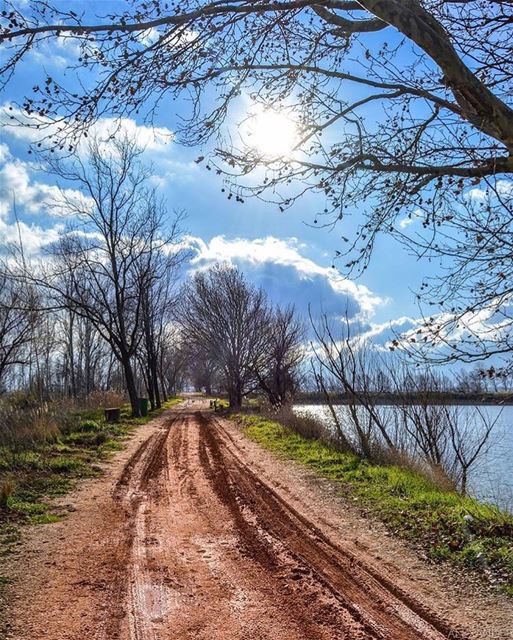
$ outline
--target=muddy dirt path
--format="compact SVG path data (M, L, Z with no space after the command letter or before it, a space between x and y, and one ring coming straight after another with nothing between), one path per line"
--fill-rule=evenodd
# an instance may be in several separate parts
M313 521L298 499L287 497L263 477L233 426L190 404L149 426L127 453L118 474L106 480L92 501L62 530L70 535L99 503L103 506L90 530L98 534L94 542L80 538L74 543L82 545L80 563L69 558L60 571L53 571L46 593L32 595L32 613L25 601L27 593L18 596L31 621L14 625L10 638L58 640L236 640L336 640L436 640L480 637L470 627L439 611L412 590L367 559L365 552L354 553L345 545L339 546L323 525ZM58 598L64 599L56 613ZM49 549L49 557L58 550Z

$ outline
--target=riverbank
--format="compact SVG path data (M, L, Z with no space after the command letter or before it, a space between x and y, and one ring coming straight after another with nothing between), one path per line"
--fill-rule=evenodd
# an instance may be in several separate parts
M434 562L449 562L478 574L494 587L513 597L513 517L497 508L440 488L419 473L396 466L383 466L372 464L351 453L340 453L330 446L315 439L308 439L274 421L258 415L234 414L231 419L237 420L248 437L275 454L296 461L336 484L337 490L369 514L383 522L393 534L408 540L425 553Z
M494 393L470 393L427 391L422 393L370 393L365 394L365 402L375 405L388 405L392 406L424 404L437 405L454 405L513 406L513 394L508 392ZM310 393L299 393L294 398L294 404L307 404L326 405L326 398L322 393L314 392ZM331 402L335 405L363 404L362 398L354 395L342 393L329 394Z

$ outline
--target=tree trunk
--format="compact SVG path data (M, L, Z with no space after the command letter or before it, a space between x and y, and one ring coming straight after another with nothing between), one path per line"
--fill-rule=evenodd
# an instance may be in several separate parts
M229 399L229 405L230 409L237 410L241 409L242 403L242 394L239 388L234 389L230 389L228 393Z
M147 366L145 375L146 379L146 385L148 394L148 398L150 403L150 409L153 410L156 408L155 397L155 391L153 375L149 366Z
M140 417L140 410L138 401L138 397L134 374L129 355L124 354L122 357L122 362L127 390L129 397L131 408L132 417Z
M153 393L154 401L155 408L161 408L161 400L159 388L158 367L157 363L157 359L152 349L151 355L149 359L149 372L153 389Z

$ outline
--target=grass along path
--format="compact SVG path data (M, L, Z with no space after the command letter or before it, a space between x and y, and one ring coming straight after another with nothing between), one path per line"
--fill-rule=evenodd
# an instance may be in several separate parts
M397 535L413 542L424 550L433 561L447 561L476 570L487 578L489 582L513 597L513 517L493 506L483 504L474 499L461 496L454 492L442 490L419 473L396 466L381 466L370 463L352 454L338 452L320 441L305 438L278 423L257 415L234 414L230 417L239 422L248 437L273 453L300 463L322 476L336 482L341 493L354 501L367 512L380 519Z
M12 451L6 447L0 448L0 566L2 556L14 552L21 538L22 525L53 522L62 517L66 512L52 503L52 499L64 495L73 488L80 479L97 476L102 472L99 463L109 459L114 452L123 449L125 440L137 427L150 421L182 399L174 398L165 403L161 409L152 412L147 417L131 418L129 406L123 407L120 422L116 424L106 424L102 409L79 411L71 415L70 426L43 443L37 443L20 451ZM0 572L0 593L5 581Z

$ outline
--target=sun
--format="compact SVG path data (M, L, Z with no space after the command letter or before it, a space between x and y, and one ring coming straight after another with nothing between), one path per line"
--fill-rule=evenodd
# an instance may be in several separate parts
M292 119L284 112L271 109L267 109L258 111L247 118L241 131L243 139L246 145L259 153L267 159L279 157L289 157L298 141L298 131L296 126Z

